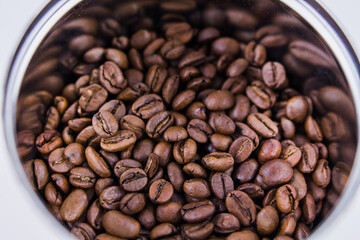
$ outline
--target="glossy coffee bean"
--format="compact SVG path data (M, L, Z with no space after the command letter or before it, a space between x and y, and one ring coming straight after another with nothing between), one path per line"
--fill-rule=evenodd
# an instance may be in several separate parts
M278 159L274 160L272 160L267 162L260 167L258 174L256 178L257 181L266 185L270 187L277 186L286 183L291 180L293 174L293 170L290 164L282 160Z
M249 182L253 179L254 179L257 173L259 168L259 164L257 160L253 159L250 159L243 162L235 169L234 174L234 178L241 183L244 183Z
M187 131L190 137L192 138L196 141L200 143L206 143L208 140L212 132L211 128L210 127L204 120L198 119L193 119L188 123L187 127Z
M108 92L101 86L97 84L94 84L87 87L83 90L79 100L79 105L84 111L89 112L93 112L97 111L106 100L108 95Z
M149 189L149 196L150 200L157 204L162 204L168 202L171 198L174 192L174 189L171 183L163 179L158 179L152 183Z
M73 222L77 221L84 212L88 206L89 203L88 198L84 190L80 189L75 189L70 193L61 206L60 211L61 216L64 221L72 223Z
M131 168L124 172L120 177L120 183L124 189L125 190L127 191L134 192L142 190L146 185L148 181L148 178L144 170L143 170L139 168Z
M297 208L299 203L297 190L291 185L289 183L278 188L276 192L276 198L277 208L283 213L288 213L293 210Z
M245 136L242 136L234 140L229 149L229 153L233 156L236 163L240 163L248 159L248 158L251 154L254 148L253 141L249 138Z
M269 118L263 114L259 113L254 113L256 114L250 114L247 118L247 123L255 132L264 137L267 138L275 137L278 133L278 129L274 122Z
M141 229L139 222L135 220L135 219L124 214L116 210L111 210L107 212L103 216L102 220L102 224L107 233L122 238L136 238L140 233L140 227Z
M252 199L245 193L241 191L237 190L230 192L226 197L226 207L228 211L239 219L241 225L246 226L248 226L254 222L255 222L256 218L256 210L255 205Z
M120 204L120 211L128 215L132 215L137 213L139 212L145 207L146 203L146 199L144 194L142 193L128 193L122 198L119 204Z
M264 235L262 236L270 235L275 232L278 226L279 222L279 217L277 212L276 209L270 206L266 206L258 212L256 220L256 224L259 234Z
M174 119L171 113L167 111L162 111L153 115L148 121L146 125L146 132L150 138L158 139L166 130L168 128L173 124L174 120Z
M204 166L209 169L213 171L216 171L223 172L231 168L234 164L234 158L229 153L221 152L213 152L203 157L201 161L203 165Z
M108 61L104 63L104 64L100 66L99 70L99 74L100 82L105 89L110 93L112 94L116 94L120 93L121 90L125 88L127 84L127 80L125 79L122 71L116 63L111 61Z
M212 191L215 196L220 199L225 199L228 193L234 190L234 183L232 179L228 174L222 173L216 172L218 173L213 174L209 179L210 184L211 188Z
M109 167L105 161L100 155L100 154L95 151L90 145L89 147L87 147L85 151L85 155L87 160L87 162L92 170L98 175L105 178L111 176L111 172Z
M94 172L90 169L85 167L76 167L72 169L71 168L69 179L70 184L77 188L89 189L90 188L94 187L96 180L96 176Z
M278 140L274 139L267 139L269 140L265 140L261 146L258 153L258 159L260 163L260 164L264 164L266 162L270 160L279 158L279 157L281 153L281 144Z
M146 94L148 95L144 95L136 100L133 104L131 109L134 114L143 119L148 119L154 115L156 113L165 110L165 107L162 100L158 95L154 94Z
M125 191L119 186L109 186L102 191L99 197L99 203L101 207L107 210L116 209L118 209L120 201L125 194Z
M156 220L160 222L161 223L166 222L174 224L178 223L181 221L181 217L180 212L182 206L180 203L172 201L171 201L164 204L159 205L156 210Z
M211 217L215 212L215 207L213 203L209 200L205 200L201 201L198 201L186 204L181 208L181 215L184 221L191 223L194 223L203 221Z
M206 107L208 110L219 111L225 110L230 108L234 105L235 99L234 101L234 97L229 91L223 90L219 90L211 93L204 99L204 103Z
M108 137L112 136L117 133L119 125L117 120L115 116L110 112L104 111L100 111L93 116L92 120L92 124L96 133L101 136L104 137Z
M185 181L183 185L183 189L184 191L188 196L200 199L203 199L208 197L211 195L210 188L209 184L204 180L199 178L193 178L195 179L190 179Z
M324 159L320 159L317 163L317 164L312 174L312 176L313 182L319 186L324 188L330 183L331 179L331 172L328 161Z
M136 141L136 137L135 133L130 130L122 130L112 137L106 138L102 138L100 144L101 148L106 151L111 152L116 152L124 150L128 148L133 145Z
M173 155L175 160L180 164L185 164L189 162L195 157L197 150L197 146L194 140L190 139L186 139L175 143L173 149Z

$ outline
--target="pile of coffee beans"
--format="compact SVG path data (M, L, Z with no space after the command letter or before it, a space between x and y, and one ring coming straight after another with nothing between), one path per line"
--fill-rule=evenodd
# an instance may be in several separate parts
M31 95L31 100L37 99L42 105L28 109L45 110L40 126L18 132L18 153L25 160L24 168L33 186L43 198L52 214L79 239L113 240L118 239L222 239L233 240L278 239L305 239L319 222L327 215L346 182L349 166L328 162L328 144L349 137L350 133L346 120L335 112L320 112L314 108L322 102L301 92L298 82L292 82L287 71L305 73L306 69L320 67L329 69L334 64L324 50L309 42L289 35L276 25L263 25L251 11L239 8L206 8L197 10L193 1L165 2L152 6L156 15L136 21L130 17L135 5L128 4L117 10L130 19L108 18L99 22L89 18L80 18L69 22L63 28L91 32L93 28L99 27L103 37L100 41L90 34L78 34L66 44L77 57L63 57L61 69L71 70L66 84L56 96L43 90ZM325 86L317 90L318 95L346 99L346 94L339 87ZM24 121L37 121L28 114Z

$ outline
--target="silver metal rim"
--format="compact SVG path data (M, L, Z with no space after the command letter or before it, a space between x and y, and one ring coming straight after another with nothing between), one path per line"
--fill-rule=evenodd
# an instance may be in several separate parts
M28 29L19 45L9 69L6 85L3 91L4 103L2 115L4 132L8 151L12 157L11 162L21 181L30 197L39 209L39 213L48 219L53 222L53 226L54 231L69 238L69 232L57 222L44 205L39 197L32 189L23 170L20 160L17 153L15 139L16 131L15 127L16 111L16 105L20 89L21 83L27 67L33 55L43 39L54 25L71 9L83 0L57 0L49 3L35 19ZM357 136L360 136L360 93L359 74L360 64L353 49L344 34L338 26L325 10L314 0L297 1L291 0L279 0L301 16L325 39L327 39L327 43L332 50L344 73L352 93L356 110L357 122ZM349 206L353 196L359 187L360 179L360 162L359 151L357 151L355 159L348 182L336 206L326 220L321 223L318 227L311 235L311 239L319 238L324 235L325 231L333 226L342 210ZM359 149L359 141L357 147Z

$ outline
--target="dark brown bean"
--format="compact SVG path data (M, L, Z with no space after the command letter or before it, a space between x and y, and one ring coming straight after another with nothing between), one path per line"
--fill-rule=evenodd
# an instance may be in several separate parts
M230 192L226 197L226 207L228 211L239 219L240 223L244 226L248 226L254 222L255 222L256 218L256 210L255 205L252 199L245 193L241 191L237 190Z

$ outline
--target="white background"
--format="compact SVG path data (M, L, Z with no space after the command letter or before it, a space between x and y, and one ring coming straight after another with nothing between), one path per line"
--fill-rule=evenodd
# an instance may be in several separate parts
M18 179L7 156L1 148L4 144L0 138L0 239L55 239L59 238L50 227L49 221L40 216L33 202L27 198L23 188ZM0 0L0 93L0 105L3 97L4 82L10 61L18 43L31 21L48 1L46 0ZM322 0L323 4L342 27L353 44L354 49L360 49L360 17L359 13L360 5L360 1L356 0ZM360 229L358 218L360 214L360 193L356 193L356 197L352 203L354 207L348 208L335 225L335 226L328 230L327 239L359 239ZM2 134L2 127L0 130L0 137Z

